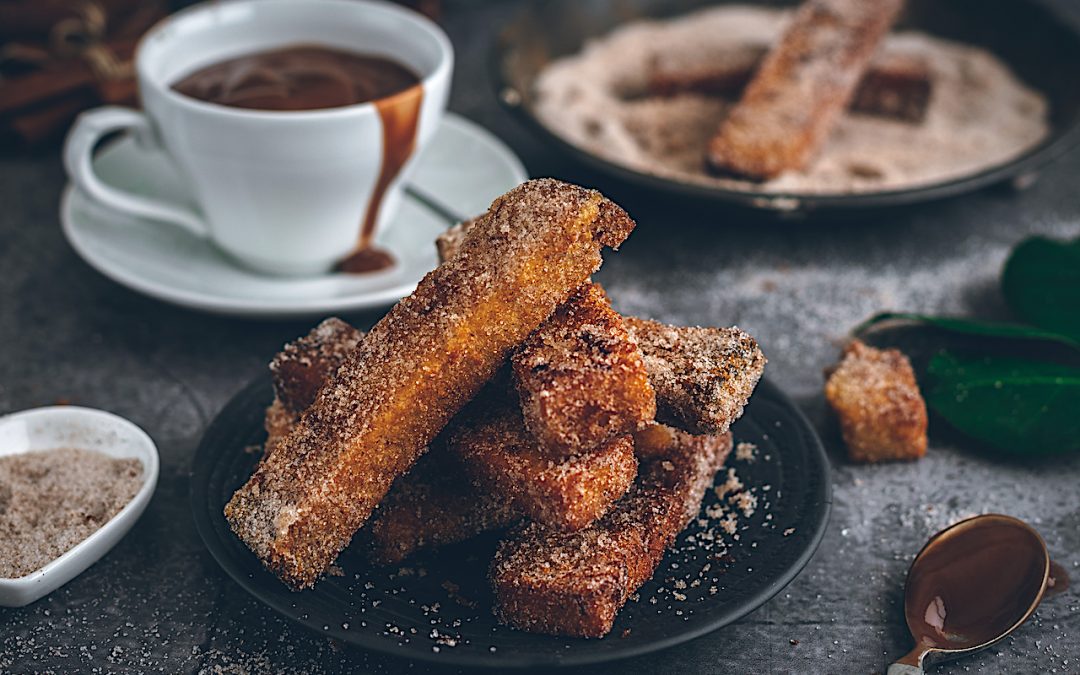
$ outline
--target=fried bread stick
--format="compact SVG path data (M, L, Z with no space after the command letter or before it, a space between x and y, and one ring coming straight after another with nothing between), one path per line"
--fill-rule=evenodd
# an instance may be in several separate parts
M266 412L264 425L268 435L264 452L264 460L280 440L285 437L295 424L301 413L312 403L327 377L341 366L356 347L364 333L337 317L329 317L321 322L306 335L285 345L269 364L275 399Z
M657 412L661 419L696 434L722 433L737 419L762 374L766 360L752 337L736 328L677 327L634 317L623 317L623 324L643 354L648 378L655 395ZM439 250L445 258L454 254L474 221L464 221L439 236ZM573 371L578 366L575 358L557 358L557 353L548 354L548 369ZM561 309L535 332L560 332L561 328L552 325L564 311ZM515 375L525 371L515 362ZM518 385L520 391L522 378L519 374Z
M737 328L676 327L645 319L625 317L626 326L644 354L649 379L656 393L658 405L658 419L695 434L713 434L725 432L740 415L763 372L766 361L754 338Z
M838 117L848 105L878 45L892 24L902 5L902 0L807 0L799 8L783 36L767 55L740 99L709 144L706 160L712 169L759 179L771 178L787 170L796 170L805 166L825 140Z
M500 392L490 390L473 404L449 433L449 449L460 457L466 470L481 487L516 505L526 516L555 530L572 531L587 526L605 513L633 482L637 469L632 436L618 436L594 451L556 460L548 456L526 430L519 407L513 396L502 396Z
M525 424L541 448L555 458L591 452L616 438L641 428L655 417L656 399L648 378L642 352L627 331L621 316L611 308L610 302L598 284L588 283L565 303L514 352L511 363Z
M732 448L731 434L693 437L681 432L674 434L677 444L666 458L647 462L633 488L609 513L592 526L573 533L556 533L534 522L512 531L500 544L489 572L496 596L495 613L502 622L531 632L580 637L601 637L610 631L616 614L633 592L652 576L666 550L701 508L702 497Z
M397 477L406 472L455 413L478 392L515 348L600 266L602 246L618 247L635 225L626 213L599 193L549 179L526 182L496 200L463 241L460 253L424 277L413 294L397 303L360 343L347 362L329 379L295 426L226 505L225 514L234 532L281 579L295 588L311 587L369 517Z
M483 532L508 526L521 518L513 504L476 489L455 457L451 456L443 443L436 439L431 448L407 473L396 481L370 520L368 531L371 555L375 562L385 564L397 563L420 549L445 545L465 540ZM266 412L267 452L290 431L305 408L312 403L323 382L342 365L364 334L340 319L332 317L323 321L307 335L286 345L271 362L275 400Z
M275 396L286 410L298 415L314 402L317 394L329 375L337 370L348 358L357 347L364 333L337 317L329 317L321 322L306 335L286 345L270 362L270 369Z
M914 123L924 120L932 91L932 78L928 64L919 55L894 51L883 51L875 56L859 83L848 107L851 112L889 118ZM685 59L656 59L649 67L647 90L650 95L668 97L684 93L693 93L727 98L739 96L753 75L768 50L765 45L728 48L717 58L695 57L694 63L685 63Z
M520 520L521 514L514 504L498 496L476 489L467 476L459 460L436 442L428 453L420 459L408 473L398 479L371 519L368 530L371 542L371 557L379 564L396 564L421 549L438 547L467 540L483 532L504 528Z

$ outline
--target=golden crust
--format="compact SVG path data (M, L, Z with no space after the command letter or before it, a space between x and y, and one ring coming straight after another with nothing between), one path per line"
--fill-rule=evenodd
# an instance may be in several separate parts
M636 485L606 516L588 528L572 533L556 533L534 522L518 527L500 543L489 573L496 595L495 612L502 622L531 632L580 637L601 637L609 632L616 614L628 597L653 575L665 552L700 509L703 495L732 448L731 435L695 437L679 432L674 435L678 443L663 458L645 464Z
M928 421L925 403L918 389L913 369L907 357L896 349L878 350L854 339L844 350L842 359L829 375L825 387L825 398L838 417L849 458L857 462L874 462L917 459L925 455L928 443L927 434Z
M648 320L625 316L626 326L644 354L647 373L657 396L658 419L697 434L715 434L725 432L740 415L762 374L766 361L754 338L736 328L675 327Z
M513 502L529 518L556 530L571 531L587 526L605 513L633 482L638 467L630 435L619 436L595 451L558 459L548 456L528 433L513 396L502 396L500 392L490 392L471 405L448 435L450 449L460 457L466 470L481 487L509 502Z
M350 358L328 381L292 431L235 494L224 511L233 530L271 570L291 586L311 587L365 522L397 477L406 472L453 415L480 390L515 348L601 265L601 246L618 246L635 226L625 212L596 192L549 179L529 181L496 200L465 238L458 254L426 276L413 294L395 305L359 344Z
M799 8L780 41L770 50L737 104L723 122L708 148L708 162L711 168L759 179L771 178L787 170L798 170L806 165L826 139L836 120L848 104L878 45L889 29L903 4L903 0L806 0Z
M631 338L620 315L613 310L601 287L595 283L588 283L544 322L512 356L511 363L526 427L543 449L556 458L591 452L617 437L642 427L656 416L656 397L648 379L641 350Z

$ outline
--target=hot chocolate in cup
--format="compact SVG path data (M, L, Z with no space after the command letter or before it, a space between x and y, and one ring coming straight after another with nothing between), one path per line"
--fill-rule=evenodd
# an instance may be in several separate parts
M200 4L174 14L149 31L139 45L135 62L144 112L112 106L83 113L68 137L64 161L74 182L91 197L113 208L182 228L209 239L243 265L272 275L319 275L343 264L346 271L376 271L387 260L372 248L377 234L393 217L417 155L433 136L447 104L453 61L452 47L444 33L433 22L407 9L368 0L231 0ZM110 187L95 176L90 162L94 146L108 133L126 130L137 134L147 152L165 151L185 178L196 209ZM207 87L201 90L182 85L201 76Z

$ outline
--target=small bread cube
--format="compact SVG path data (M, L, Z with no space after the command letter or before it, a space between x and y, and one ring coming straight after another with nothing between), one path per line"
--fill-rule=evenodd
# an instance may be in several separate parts
M844 350L842 360L829 373L825 388L826 399L838 416L849 458L856 462L874 462L917 459L925 455L927 447L927 412L925 403L919 392L912 367L907 357L896 349L878 350L854 339Z
M565 303L522 344L512 356L511 363L526 427L544 452L555 459L597 451L615 439L643 427L655 418L657 403L641 350L629 333L622 317L613 310L607 296L597 283L587 283Z
M599 449L562 459L553 459L542 450L526 429L516 396L503 396L494 386L479 397L457 419L449 432L449 449L461 459L466 471L483 491L499 496L507 503L513 503L530 519L555 531L572 532L588 526L605 514L632 485L638 469L632 438L629 434L617 437Z

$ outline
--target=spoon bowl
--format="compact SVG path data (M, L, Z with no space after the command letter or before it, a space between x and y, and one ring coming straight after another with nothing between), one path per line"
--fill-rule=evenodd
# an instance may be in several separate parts
M934 535L915 558L909 571L905 592L905 618L915 642L914 649L889 668L888 675L917 675L926 666L980 651L1003 639L1030 617L1044 596L1050 576L1051 562L1044 541L1030 525L1009 516L988 513L959 522Z

